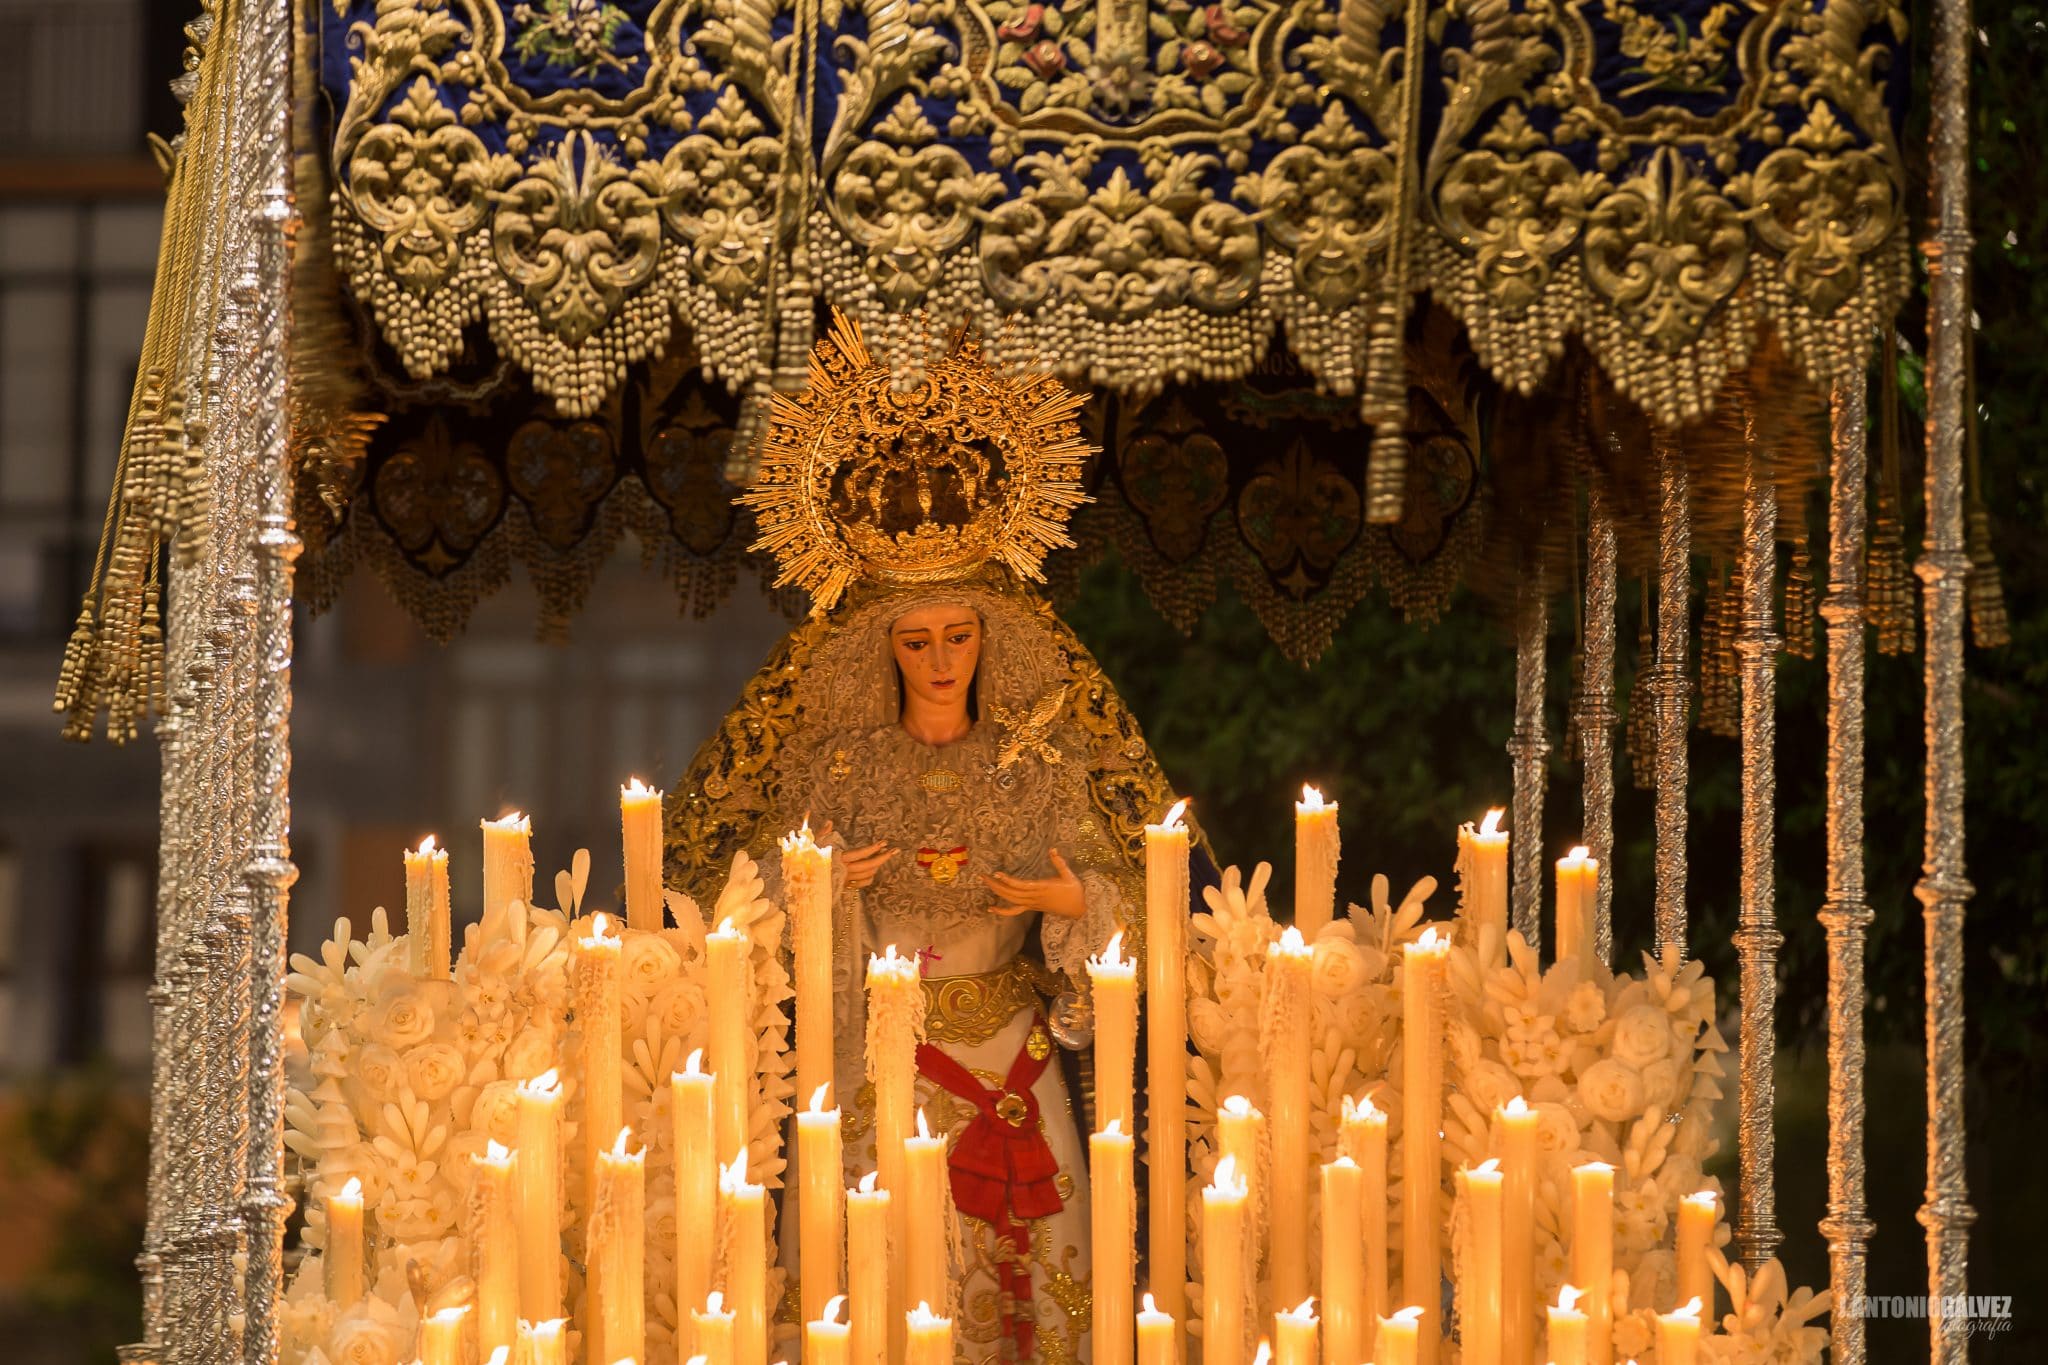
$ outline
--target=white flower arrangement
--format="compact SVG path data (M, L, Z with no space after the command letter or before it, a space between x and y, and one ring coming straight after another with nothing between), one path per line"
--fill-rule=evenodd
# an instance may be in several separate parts
M590 858L581 850L556 880L557 910L517 904L499 908L468 929L450 981L423 980L409 969L408 939L390 934L383 909L375 910L363 940L343 918L317 957L294 955L286 987L298 999L312 1082L287 1093L286 1138L306 1191L308 1249L326 1247L326 1198L353 1177L362 1183L368 1266L364 1299L349 1305L326 1301L320 1254L305 1256L287 1293L283 1316L283 1359L296 1365L398 1365L416 1358L423 1316L473 1297L470 1250L462 1223L475 1157L492 1142L514 1146L518 1084L555 1068L569 1097L560 1151L578 1152L577 1035L569 982L571 941L592 931L583 903ZM710 1033L704 984L706 916L690 898L670 891L666 902L676 927L653 931L620 927L624 1115L647 1154L646 1315L649 1365L672 1365L676 1325L674 1160L669 1078ZM780 1134L793 1094L788 971L781 953L784 913L764 897L760 869L742 853L735 861L710 923L730 922L749 934L755 1097L749 1120L749 1178L777 1189L785 1166ZM562 1223L565 1247L577 1247L589 1208L579 1161L564 1158ZM780 1301L782 1271L770 1270L770 1303ZM582 1275L572 1262L568 1298L575 1303Z

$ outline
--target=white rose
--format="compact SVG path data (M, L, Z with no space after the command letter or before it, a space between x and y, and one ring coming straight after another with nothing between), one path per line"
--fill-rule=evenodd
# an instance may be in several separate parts
M1592 1066L1579 1078L1578 1093L1587 1109L1598 1118L1612 1122L1624 1122L1642 1116L1643 1082L1634 1070L1613 1059L1603 1059Z
M1367 981L1364 960L1356 945L1347 938L1326 936L1318 939L1312 950L1311 983L1315 992L1326 1000L1338 1000L1356 990Z
M1221 1052L1228 1032L1229 1016L1220 1004L1211 999L1201 998L1191 1002L1188 1009L1187 1022L1190 1035L1196 1047L1202 1052L1213 1056Z
M1679 1080L1679 1064L1669 1056L1642 1067L1645 1104L1669 1112L1675 1105Z
M373 1098L381 1102L396 1100L400 1088L406 1081L406 1072L403 1060L395 1049L380 1043L374 1043L361 1048L355 1060L354 1075Z
M454 1089L466 1075L466 1064L460 1051L448 1044L430 1042L411 1049L404 1057L405 1076L415 1096L419 1099L431 1102L441 1099Z
M1512 1072L1498 1062L1483 1060L1461 1077L1460 1087L1482 1114L1490 1115L1522 1092L1521 1082Z
M1537 1145L1540 1151L1569 1158L1580 1149L1580 1128L1577 1121L1563 1104L1551 1102L1537 1104L1538 1115Z
M399 1323L383 1314L353 1313L337 1322L329 1339L328 1354L335 1365L398 1365L399 1354L406 1343L406 1333Z
M406 1049L428 1041L434 1035L434 1011L420 993L408 991L395 996L378 1011L370 1031L380 1042L393 1049Z
M384 1158L371 1143L366 1141L351 1144L324 1154L319 1164L316 1183L323 1201L326 1194L339 1191L351 1177L360 1181L365 1205L372 1206L381 1198L388 1182L388 1167Z
M485 1086L478 1095L471 1111L470 1122L471 1129L507 1147L517 1146L518 1083L510 1080L500 1080Z
M701 987L689 980L677 979L662 987L649 1004L649 1016L658 1022L664 1036L682 1039L687 1049L704 1040L699 1036L707 1030L705 998Z
M507 1077L517 1080L532 1079L556 1064L554 1043L550 1033L545 1029L531 1028L522 1031L511 1039L506 1046L502 1059L503 1071Z
M628 934L623 947L622 990L626 993L644 999L651 997L676 978L681 969L681 954L661 936L650 934Z
M1613 1057L1625 1065L1639 1069L1666 1056L1669 1052L1671 1040L1671 1026L1668 1015L1658 1006L1640 1005L1627 1011L1617 1021L1612 1044Z

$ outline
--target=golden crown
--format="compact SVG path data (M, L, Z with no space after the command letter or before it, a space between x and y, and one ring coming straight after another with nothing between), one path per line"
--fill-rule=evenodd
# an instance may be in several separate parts
M962 579L990 562L1000 562L1022 577L1040 580L1046 552L1073 543L1063 528L1072 509L1086 500L1078 478L1093 449L1082 438L1076 414L1085 401L1048 374L1007 374L984 358L979 341L963 331L914 388L899 393L892 371L870 353L856 321L835 310L831 329L813 348L806 391L774 396L758 474L741 500L756 512L762 532L752 548L770 550L782 566L775 586L798 585L812 595L814 612L828 611L857 579L929 585Z

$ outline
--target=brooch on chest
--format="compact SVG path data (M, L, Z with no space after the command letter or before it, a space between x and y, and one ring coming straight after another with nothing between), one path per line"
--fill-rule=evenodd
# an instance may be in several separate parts
M967 859L968 847L963 845L944 850L929 848L920 848L917 853L917 864L921 871L925 871L936 885L948 885L957 879Z
M918 783L926 792L939 795L949 795L958 791L962 784L961 774L952 770L943 768L936 768L925 772L919 776Z

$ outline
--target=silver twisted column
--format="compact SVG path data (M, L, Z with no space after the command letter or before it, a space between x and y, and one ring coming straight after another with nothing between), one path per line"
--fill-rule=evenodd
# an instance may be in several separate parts
M1575 716L1583 763L1583 842L1600 865L1594 947L1602 963L1613 964L1613 833L1614 785L1613 733L1617 720L1614 697L1616 641L1617 552L1615 524L1601 473L1594 471L1589 482L1587 554L1584 593L1584 637L1582 678Z
M1735 1235L1740 1257L1753 1271L1771 1258L1783 1237L1775 1222L1774 1142L1776 957L1783 938L1775 924L1774 832L1776 789L1775 758L1775 670L1780 641L1774 629L1777 503L1773 472L1752 412L1746 415L1742 565L1742 618L1736 645L1742 669L1742 751L1741 884L1739 922L1734 938L1740 961L1739 1126L1741 1201Z
M1966 574L1969 567L1963 532L1966 349L1970 344L1968 293L1968 104L1970 12L1969 0L1937 0L1933 20L1930 194L1935 229L1925 249L1930 269L1927 386L1926 545L1916 569L1924 584L1926 797L1925 866L1915 892L1923 905L1926 947L1927 1187L1918 1218L1927 1232L1932 1361L1944 1365L1967 1359L1969 1318L1956 1307L1967 1292L1968 1231L1975 1214L1968 1202L1965 1169L1963 919L1973 888L1965 877L1962 672Z
M1525 575L1517 615L1516 707L1514 727L1507 748L1512 764L1511 855L1512 928L1521 933L1532 950L1540 951L1543 865L1542 814L1546 776L1545 764L1550 748L1544 721L1548 603L1535 572Z
M1864 935L1874 915L1866 900L1864 872L1864 596L1867 460L1866 389L1861 377L1839 384L1834 391L1829 530L1829 593L1821 609L1828 635L1827 891L1819 917L1826 931L1828 963L1828 1213L1819 1226L1829 1245L1832 1290L1841 1309L1831 1314L1833 1360L1839 1365L1862 1365L1866 1351L1863 1316L1849 1308L1864 1298L1866 1245L1875 1231L1864 1204Z
M1691 579L1689 468L1675 432L1657 426L1652 435L1660 487L1656 660L1652 669L1651 688L1655 741L1655 920L1658 951L1685 954L1687 935L1687 807L1689 775L1689 724L1692 686L1687 669Z

